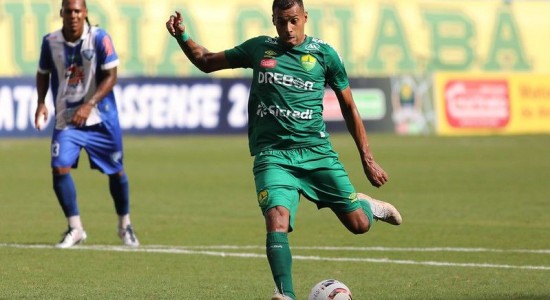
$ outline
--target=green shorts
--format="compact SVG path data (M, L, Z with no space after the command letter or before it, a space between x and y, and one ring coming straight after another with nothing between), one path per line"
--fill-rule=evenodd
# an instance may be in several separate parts
M269 150L258 153L255 157L253 170L254 174L258 203L264 215L271 207L282 206L290 210L290 232L293 228L295 216L299 205L300 195L313 202L320 208L329 207L337 214L353 212L361 207L357 199L356 191L351 183L348 175L343 166L338 159L338 155L332 148L330 143L317 146L285 150Z

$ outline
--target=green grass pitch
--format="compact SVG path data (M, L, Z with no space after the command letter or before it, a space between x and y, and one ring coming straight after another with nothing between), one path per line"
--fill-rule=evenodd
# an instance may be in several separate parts
M81 155L80 168L73 171L83 221L89 237L86 244L76 249L58 250L51 246L60 239L66 224L51 187L48 139L0 140L0 299L269 299L273 286L264 250L265 232L263 219L257 206L246 136L125 137L125 161L130 180L133 224L143 246L133 251L120 247L116 232L116 219L105 176L90 170L86 155ZM364 176L352 138L346 134L334 134L333 143L358 190L395 204L405 220L399 228L378 222L368 234L355 236L345 230L328 209L319 211L304 199L298 213L295 232L289 236L294 258L294 282L299 299L304 299L316 282L328 278L339 279L351 288L355 299L550 299L550 135L469 137L449 138L426 136L409 137L372 134L370 143L376 159L390 175L390 181L380 189L372 188Z

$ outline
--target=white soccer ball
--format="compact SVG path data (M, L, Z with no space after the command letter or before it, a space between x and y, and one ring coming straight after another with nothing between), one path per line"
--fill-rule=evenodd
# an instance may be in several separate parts
M326 279L316 284L312 289L308 297L308 300L352 300L352 294L350 289L343 283L337 280L333 279Z

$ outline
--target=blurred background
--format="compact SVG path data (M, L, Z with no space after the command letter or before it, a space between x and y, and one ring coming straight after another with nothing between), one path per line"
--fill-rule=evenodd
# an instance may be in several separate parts
M545 12L550 11L550 1L368 0L304 0L309 16L306 33L324 40L337 49L344 60L351 81L355 99L369 131L410 135L493 135L550 133L550 20ZM127 134L223 134L246 133L246 113L250 70L228 70L209 75L201 73L188 62L176 43L166 32L165 21L176 10L181 11L191 37L212 51L223 51L257 35L277 35L271 21L271 0L241 0L228 1L212 0L188 1L154 0L88 0L87 4L91 23L103 27L110 33L121 61L118 84L115 90L118 97L121 125ZM37 137L50 135L52 124L40 133L33 126L36 97L34 81L42 36L60 28L62 24L59 12L62 0L0 0L0 33L3 38L0 44L0 137ZM334 94L328 90L325 99L325 118L331 131L346 130Z

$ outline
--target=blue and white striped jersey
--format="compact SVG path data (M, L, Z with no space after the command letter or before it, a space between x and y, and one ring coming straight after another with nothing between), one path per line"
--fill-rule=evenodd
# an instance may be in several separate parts
M85 24L84 31L81 38L75 42L66 41L60 29L43 37L39 62L38 73L51 73L51 89L54 101L56 121L55 129L63 129L70 126L70 121L76 109L93 95L103 77L102 70L107 70L119 66L119 60L110 37L103 29ZM96 105L86 122L86 126L94 125L107 120L118 121L117 108L114 94L112 90L105 98Z

